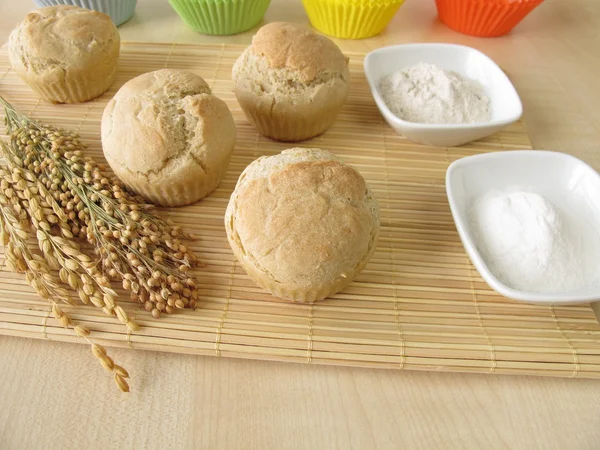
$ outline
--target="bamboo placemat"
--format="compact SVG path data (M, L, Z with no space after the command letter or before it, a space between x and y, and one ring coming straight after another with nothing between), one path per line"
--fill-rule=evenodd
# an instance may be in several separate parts
M142 73L165 67L192 70L202 75L233 112L239 136L230 168L220 187L210 197L191 207L164 210L167 215L201 237L192 247L205 265L197 271L202 297L199 308L156 320L132 302L121 303L143 328L133 335L118 322L87 306L65 307L75 319L87 325L102 344L160 351L297 362L405 369L600 378L600 327L589 305L562 307L543 307L514 302L495 294L476 273L462 247L447 204L444 183L446 167L456 159L477 153L532 148L522 121L489 138L458 148L436 148L415 144L395 134L383 121L371 96L362 71L363 54L350 53L352 84L349 99L335 125L323 135L299 145L328 148L359 169L372 187L380 203L382 228L378 248L365 270L352 285L334 297L313 305L292 304L271 297L251 282L232 255L225 236L223 217L228 198L241 171L255 158L291 147L259 136L244 117L232 93L230 69L244 47L234 46L124 43L117 82L108 93L95 101L80 105L50 105L40 101L10 68L5 47L0 50L0 94L22 111L44 122L78 131L90 146L89 154L101 160L100 120L105 104L125 81ZM49 305L34 294L21 275L0 271L0 334L78 342L77 338L51 318ZM599 169L593 155L579 155Z

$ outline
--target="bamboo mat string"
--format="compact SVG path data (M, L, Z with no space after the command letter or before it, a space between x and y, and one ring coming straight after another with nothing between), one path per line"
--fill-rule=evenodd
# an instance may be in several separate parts
M165 58L164 64L163 68L168 68L168 64L169 65L172 53L175 47L175 41L173 41Z
M256 131L254 142L252 154L253 155L253 159L257 159L260 156L258 152L258 146L260 139L260 134L257 132Z
M550 306L550 311L556 327L562 336L571 348L573 354L573 358L574 370L571 376L571 379L575 377L579 374L580 370L579 356L577 351L571 340L565 333L558 320L554 306Z
M468 261L469 266L469 280L471 293L474 306L477 316L480 328L487 341L490 348L490 356L491 366L489 372L494 373L496 369L497 365L496 352L491 338L485 325L480 309L480 307L475 288L473 278L474 267L472 266L470 261Z
M213 89L216 83L220 67L222 63L224 54L225 52L225 45L223 42L221 45L221 50L219 54L218 58L213 75L213 79L211 84L210 85Z
M314 304L311 303L309 306L308 323L309 324L308 329L308 339L307 358L307 362L310 363L312 362L313 339L313 324Z
M399 302L398 295L397 282L395 276L393 276L392 280L394 300L393 306L399 343L400 343L400 363L399 368L404 369L406 358L406 351L404 335L400 319L400 313L398 303ZM390 184L388 157L388 149L385 128L382 126L381 136L382 136L384 159L384 172L386 200L386 208L391 209L389 202L391 196L389 188ZM392 273L396 274L395 247L393 242L390 242L389 247ZM380 116L380 122L384 122L383 118Z
M396 281L394 278L393 283L394 305L394 310L397 330L398 332L398 339L400 343L400 369L404 369L405 364L406 360L406 349L403 329L401 324L399 307L398 306L398 301L399 303ZM394 253L394 249L392 244L390 248L392 263L392 269L395 273L395 266L396 268Z
M224 326L229 309L230 303L232 296L232 291L234 282L235 270L237 260L233 256L230 272L228 286L228 290L225 303L219 322L216 333L215 340L215 350L216 356L221 356L221 352L220 347L222 331Z
M448 147L444 147L444 154L445 160L449 167L450 163L451 165L450 154L449 156L450 149Z
M164 64L163 68L168 68L172 54L173 54L174 50L177 46L176 42L178 42L181 35L183 31L183 27L180 27L176 33L174 38L171 42L168 52L166 55Z
M134 349L134 347L131 339L132 333L131 328L130 330L128 326L127 329L126 341L129 349ZM134 312L129 313L129 314L134 322L136 322L136 313Z
M0 77L0 80L1 82L12 69L12 67L10 66L8 66L5 71L4 71Z
M86 121L90 113L93 108L96 101L96 99L93 100L88 102L86 110L81 120L76 128L75 132L79 134L82 127Z
M49 338L47 334L47 322L50 316L52 311L52 307L48 305L48 309L42 319L42 330L41 330L43 338L49 340Z
M26 115L31 116L35 111L37 109L41 102L41 98L38 97L37 100L34 105L26 114Z
M591 307L595 315L597 321L600 323L600 302L595 302L591 304Z

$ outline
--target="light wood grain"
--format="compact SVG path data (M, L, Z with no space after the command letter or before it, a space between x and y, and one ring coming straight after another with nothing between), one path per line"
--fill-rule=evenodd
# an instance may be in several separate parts
M48 448L155 448L264 449L337 448L341 449L458 448L595 449L600 441L600 387L598 381L425 373L309 366L115 350L115 357L136 374L137 391L128 396L119 396L101 368L90 360L87 347L14 338L0 337L0 449ZM526 120L534 147L568 151L597 149L600 141L600 84L596 81L600 68L600 4L593 0L548 0L508 37L490 40L461 36L444 27L437 19L432 0L408 0L387 32L373 40L338 42L344 50L365 51L385 44L419 41L459 42L480 49L496 60L511 75L524 102ZM247 43L252 33L226 38L202 37L186 29L164 0L140 0L135 18L120 29L124 40ZM16 22L33 6L28 1L6 0L0 3L0 40L4 40ZM299 1L274 0L264 20L307 21Z

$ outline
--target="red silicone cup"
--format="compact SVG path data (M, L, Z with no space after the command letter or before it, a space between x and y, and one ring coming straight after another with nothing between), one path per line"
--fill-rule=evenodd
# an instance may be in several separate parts
M440 19L449 27L459 32L469 35L483 37L495 37L504 35L511 31L514 27L534 9L541 4L544 0L436 0L437 9Z

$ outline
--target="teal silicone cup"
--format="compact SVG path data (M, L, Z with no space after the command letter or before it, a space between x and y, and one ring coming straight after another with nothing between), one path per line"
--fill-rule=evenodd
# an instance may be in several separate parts
M134 12L136 6L137 0L34 0L35 4L40 7L45 7L59 5L71 5L102 12L110 16L115 26L119 26L131 18Z

